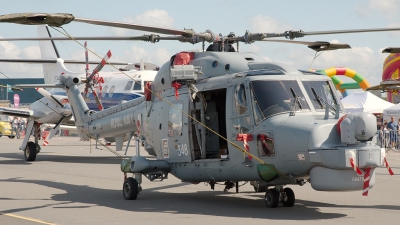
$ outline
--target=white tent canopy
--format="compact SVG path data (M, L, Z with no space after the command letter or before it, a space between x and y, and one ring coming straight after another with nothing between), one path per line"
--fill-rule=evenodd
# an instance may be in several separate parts
M369 92L354 92L356 93L352 93L341 100L342 103L346 111L346 112L351 113L360 112L379 113L383 113L384 110L390 107L394 106L394 104L384 100L380 98ZM399 112L400 114L400 110L399 108Z
M400 103L397 104L392 106L388 108L383 111L383 119L389 121L390 121L390 117L393 116L396 118L396 122L400 117Z

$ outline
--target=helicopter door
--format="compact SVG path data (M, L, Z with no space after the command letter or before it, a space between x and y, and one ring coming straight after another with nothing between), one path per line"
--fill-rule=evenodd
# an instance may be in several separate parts
M253 133L253 129L250 115L250 111L248 105L248 95L246 92L246 86L243 84L237 84L232 86L231 92L233 98L229 101L230 115L230 126L228 129L230 134L231 140L235 142L239 146L244 146L244 138L247 139L247 135L251 135ZM250 140L247 141L249 147L249 151L254 154L255 149L254 142ZM253 160L243 153L243 159L247 162ZM232 153L236 155L236 151Z
M188 110L188 104L181 101L172 101L168 109L168 119L167 123L168 131L168 138L162 140L162 146L168 146L168 150L169 152L168 156L171 161L178 162L192 162L192 156L189 141L189 134L188 117L182 113L182 111L187 112ZM181 94L180 99L189 101L187 94Z
M193 120L191 124L191 140L193 152L195 159L204 159L221 158L221 154L226 155L227 153L227 142L216 134L226 137L226 95L226 89L219 89L207 91L197 93L198 98L196 98L191 107L192 116L210 129L208 129Z

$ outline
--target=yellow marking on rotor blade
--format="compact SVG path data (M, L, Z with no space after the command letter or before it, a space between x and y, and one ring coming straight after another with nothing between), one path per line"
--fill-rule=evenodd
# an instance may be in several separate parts
M51 225L55 225L55 223L46 222L41 220L31 218L27 217L20 216L13 214L8 213L4 213L0 212L0 216L1 215L17 218L30 221L39 223L44 224Z

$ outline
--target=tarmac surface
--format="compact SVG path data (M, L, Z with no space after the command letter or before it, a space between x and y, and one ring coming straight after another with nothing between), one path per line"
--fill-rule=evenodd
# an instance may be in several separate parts
M122 195L123 174L120 170L121 159L102 147L95 149L94 143L80 141L76 138L65 137L61 139L53 138L48 146L44 147L34 162L25 162L22 150L18 150L23 139L11 139L1 136L0 141L0 225L17 224L123 224L240 224L267 224L271 223L286 224L400 224L400 152L390 151L386 158L396 175L390 176L386 168L377 168L376 185L369 192L369 197L362 196L361 191L353 192L315 192L308 183L302 187L298 186L291 186L296 196L296 202L293 208L280 207L273 209L267 208L263 199L265 193L255 193L249 184L242 186L236 194L234 188L227 192L223 192L224 186L217 184L214 190L202 183L196 185L184 183L169 174L168 180L151 182L143 177L142 191L135 201L126 201ZM136 154L133 146L128 149L128 156ZM124 151L118 153L123 155Z

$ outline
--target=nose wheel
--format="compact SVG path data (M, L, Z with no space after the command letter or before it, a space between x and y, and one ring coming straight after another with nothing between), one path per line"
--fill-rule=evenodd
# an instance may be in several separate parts
M267 206L267 207L272 208L276 208L278 206L279 202L279 193L274 187L273 189L269 189L266 191L265 198L265 202Z
M295 196L293 190L290 188L283 188L279 191L275 188L271 188L266 191L265 198L264 197L265 201L267 207L272 208L276 208L280 202L285 207L293 207L293 206L295 202Z
M281 191L280 193L282 196L282 200L281 202L284 207L293 207L295 202L295 196L293 190L290 188L286 188L283 190L283 194Z

